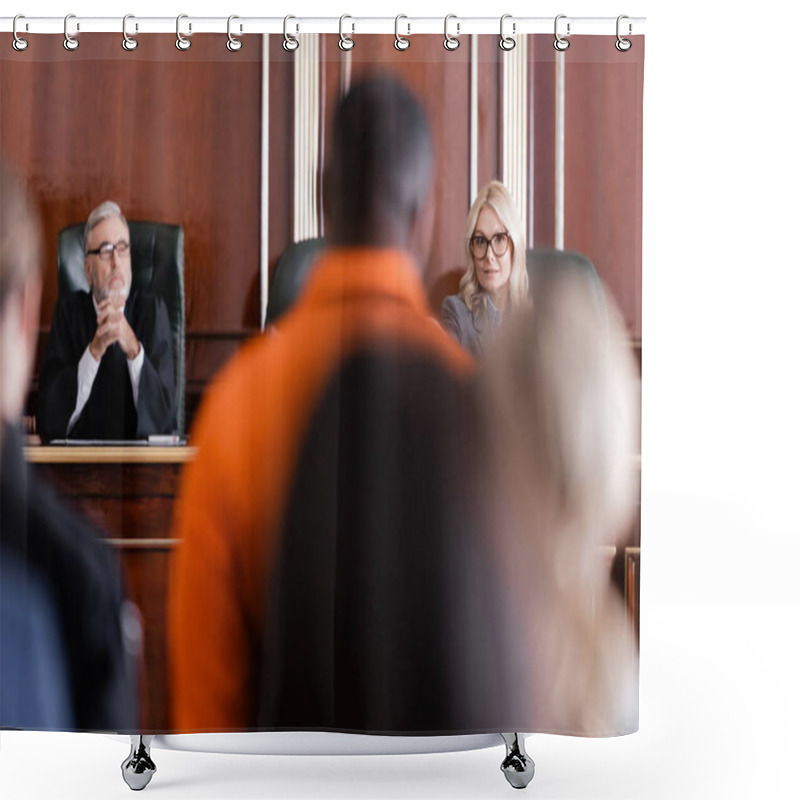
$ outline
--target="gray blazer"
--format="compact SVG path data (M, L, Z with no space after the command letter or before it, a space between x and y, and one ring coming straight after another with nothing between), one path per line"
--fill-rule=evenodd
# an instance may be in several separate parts
M469 352L476 358L482 356L485 348L496 336L502 322L502 316L488 296L487 299L487 313L469 311L462 295L452 295L445 298L441 310L442 326Z

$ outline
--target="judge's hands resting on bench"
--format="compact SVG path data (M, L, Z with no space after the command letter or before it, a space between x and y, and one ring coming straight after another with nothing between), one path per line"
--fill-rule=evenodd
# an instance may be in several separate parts
M100 302L97 308L97 329L89 347L92 357L99 362L110 345L117 341L128 359L132 360L139 354L140 344L124 313L125 295L120 296L110 296Z

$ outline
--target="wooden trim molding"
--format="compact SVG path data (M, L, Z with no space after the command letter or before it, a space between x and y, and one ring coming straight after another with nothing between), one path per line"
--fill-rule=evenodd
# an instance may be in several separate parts
M98 446L66 445L64 446L28 446L24 448L25 459L30 463L39 464L182 464L192 462L197 454L197 448L188 446L156 446L144 445L122 446Z
M293 238L295 242L319 236L319 216L318 187L320 167L319 162L320 114L320 34L301 34L300 38L301 44L295 55L294 84L294 139Z
M260 246L259 279L260 295L259 322L261 330L264 329L269 296L269 151L269 67L270 61L269 48L270 38L268 33L262 36L262 78L261 101L261 180L260 193L261 199L260 222Z
M640 562L640 546L630 546L625 548L624 554L625 574L625 604L634 628L638 633L639 627L639 584Z
M565 51L560 51L556 53L555 88L555 172L554 176L555 198L555 222L554 239L555 249L564 250L565 210L565 148L566 84Z
M522 221L527 220L528 164L528 115L527 111L528 89L528 35L517 36L516 45L512 50L503 52L503 103L502 126L503 180L517 207Z
M120 550L172 550L180 543L180 539L170 538L113 538L109 537L101 540L107 545Z
M470 208L480 188L478 182L479 130L479 56L478 52L479 44L478 34L472 34L470 44L470 85L469 116L470 135L469 144L469 202Z

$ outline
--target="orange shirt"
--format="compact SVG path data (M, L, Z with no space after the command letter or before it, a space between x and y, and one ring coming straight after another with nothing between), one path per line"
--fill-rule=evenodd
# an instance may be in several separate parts
M456 373L467 374L472 368L471 358L431 319L422 284L412 261L403 251L356 248L330 250L318 259L305 292L274 333L262 336L244 347L209 388L193 428L192 443L199 448L197 459L185 469L176 511L175 535L180 541L172 560L168 616L172 729L178 732L245 730L253 725L258 695L255 668L259 660L266 591L266 577L273 556L280 520L304 431L321 391L340 362L360 344L385 341L434 355Z

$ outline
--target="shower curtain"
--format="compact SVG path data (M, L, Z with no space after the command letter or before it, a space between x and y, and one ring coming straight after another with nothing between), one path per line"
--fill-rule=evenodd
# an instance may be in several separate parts
M572 36L565 49L549 34L511 34L502 48L496 34L428 35L355 34L345 20L341 35L306 33L287 22L287 35L229 37L220 33L174 35L142 33L135 48L120 47L120 33L81 33L73 50L56 35L29 35L27 49L0 48L0 156L18 177L40 213L42 297L38 346L23 417L24 440L3 436L2 727L170 733L302 729L427 736L509 730L616 736L638 728L639 514L638 378L641 367L642 112L644 36L626 50L615 35ZM414 250L424 312L447 345L442 303L464 295L463 273L483 244L500 260L507 241L468 223L469 207L490 180L503 183L520 224L510 252L524 251L532 318L506 325L458 380L401 352L341 351L298 425L292 465L271 524L285 534L269 565L256 568L263 619L245 609L255 550L214 541L190 551L201 562L182 563L187 473L204 469L209 505L229 486L230 537L244 504L263 489L241 490L241 482L275 455L265 446L232 477L224 468L236 456L237 414L271 417L286 405L284 374L261 376L258 395L217 423L216 444L194 438L213 385L271 338L280 341L328 243L332 205L348 197L325 198L337 107L352 88L377 78L399 82L424 111L434 144L426 248ZM61 292L59 234L105 200L115 200L127 219L180 226L185 352L185 428L135 442L43 444L37 434L42 369ZM570 375L569 397L607 391L612 410L589 401L586 419L608 422L609 440L587 434L602 453L562 484L538 471L554 428L522 413L537 389L528 355L538 346L561 359L549 379ZM41 542L41 529L59 528L61 510L42 522L30 507L43 483L55 487L55 507L82 515L67 551L85 546L92 555L68 557L105 565L120 588L107 594L121 621L76 636L113 655L100 665L75 653L75 626L98 624L71 604L58 572L68 564ZM175 723L176 695L197 669L199 689L250 698L246 715L233 722ZM359 706L352 716L282 716L281 692L296 700L309 694ZM605 372L590 382L607 351L559 348L572 334L585 343L607 336L613 364L622 337L621 406ZM225 609L212 635L180 630L193 608ZM577 270L595 299L573 306L555 278ZM575 308L595 308L604 306L591 336L563 322ZM24 658L47 652L44 682L56 696L39 696ZM622 463L613 459L617 413L635 433ZM579 488L559 517L549 499L573 479ZM299 665L320 654L314 637L344 637L306 671ZM326 523L347 501L354 515L326 535ZM24 449L13 486L5 450ZM250 661L231 687L230 653ZM621 473L625 513L607 499ZM321 626L332 601L348 617ZM326 502L319 489L334 474L337 494ZM558 420L579 439L581 415ZM342 435L333 451L319 448L334 427ZM313 582L337 580L339 586L320 596ZM506 445L500 454L471 429ZM581 488L601 499L583 509ZM368 428L362 403L379 408ZM358 529L360 541L343 545L343 537ZM216 583L224 560L229 580ZM361 445L374 461L358 462ZM373 611L379 621L359 627Z

